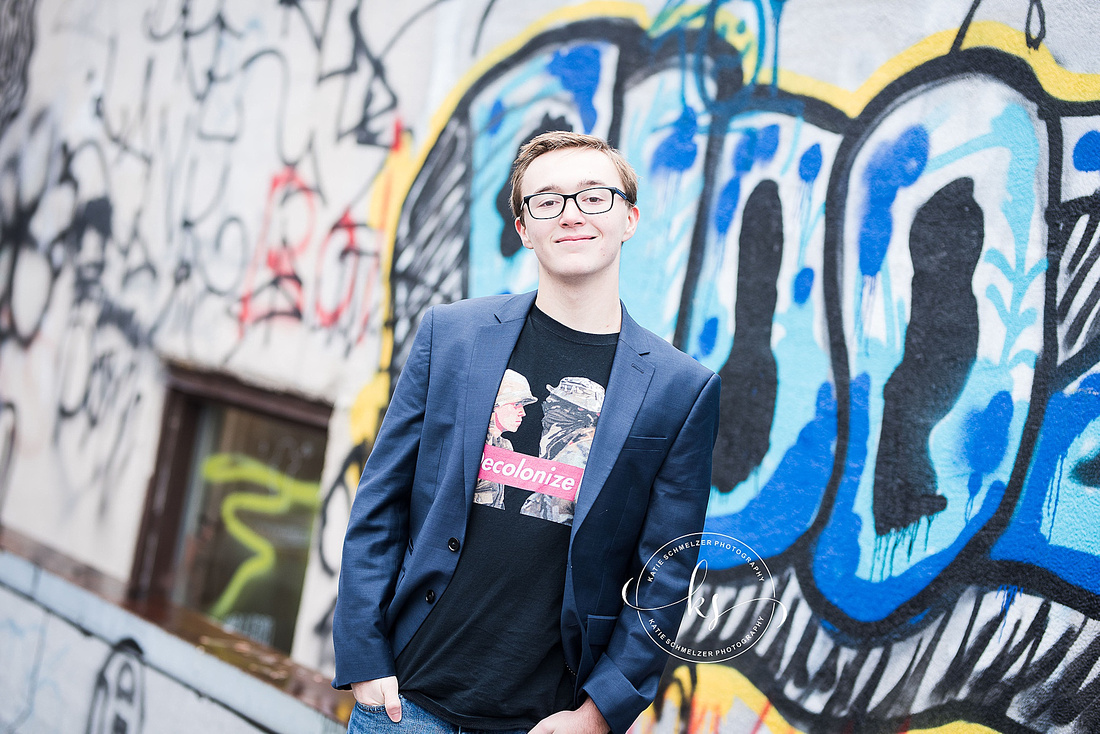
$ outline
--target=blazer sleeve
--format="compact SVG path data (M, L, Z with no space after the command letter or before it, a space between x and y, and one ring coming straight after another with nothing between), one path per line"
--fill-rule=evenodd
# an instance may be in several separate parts
M649 502L632 565L638 574L658 549L678 537L703 530L710 491L713 446L718 433L720 378L712 374L699 393L652 485ZM615 734L625 732L655 697L660 677L669 657L648 635L637 612L628 605L623 605L608 646L581 687L593 701ZM663 587L654 597L673 601L687 597L688 578L670 578L665 574ZM663 629L677 629L685 607L684 602L645 615L658 617Z
M427 400L434 314L430 308L421 321L409 355L400 375L356 492L344 541L337 598L333 621L333 636L336 671L332 686L345 690L356 682L395 675L393 655L384 618L395 588L409 538L410 499Z

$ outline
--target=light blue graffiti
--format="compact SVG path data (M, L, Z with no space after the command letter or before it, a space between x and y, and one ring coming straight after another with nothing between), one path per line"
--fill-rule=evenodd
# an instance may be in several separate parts
M856 305L852 317L858 348L852 355L852 373L869 375L871 387L867 400L871 433L865 447L853 431L847 447L850 454L877 456L884 405L883 389L901 361L909 317L904 301L892 298L890 267L905 264L904 257L890 257L887 250L902 239L891 209L900 188L907 186L941 187L951 180L944 167L992 147L1008 151L1007 166L981 178L1003 187L998 207L1012 239L996 237L997 225L985 227L984 261L996 267L986 269L974 281L986 285L991 274L999 286L986 288L985 299L1005 326L1003 341L981 345L954 406L937 423L928 438L928 456L935 473L934 491L947 500L945 509L904 527L878 535L871 523L876 490L873 464L858 467L863 477L848 476L858 465L849 456L833 513L818 549L834 560L842 547L855 554L841 568L820 558L814 573L828 599L853 618L869 621L883 618L915 595L953 561L960 550L978 534L1001 505L1016 459L1028 412L1027 396L1037 354L1019 344L1026 329L1038 319L1036 294L1046 259L1027 261L1028 241L1036 213L1034 185L1041 161L1036 125L1023 105L1007 102L991 111L989 129L943 153L933 155L931 141L951 138L939 128L949 106L929 104L932 114L865 155L864 171L851 173L864 184L858 245L859 269L863 282L852 283ZM863 338L864 325L874 316L879 335ZM882 314L870 311L876 295L873 288L881 288ZM980 194L986 207L995 188L986 185ZM854 575L842 582L839 568L847 569ZM853 398L851 419L854 427L857 401ZM998 272L1004 276L1008 287L1000 286ZM1023 365L1027 374L1013 373ZM922 190L906 196L919 198Z
M781 131L778 123L761 126L744 126L744 121L740 120L729 126L728 131L731 135L740 134L730 156L730 178L716 196L711 216L715 236L709 237L705 268L714 272L722 271L728 250L727 244L730 234L730 228L741 206L742 177L758 166L762 168L773 162L781 142ZM695 314L708 314L695 320L703 326L692 325L689 344L695 344L690 353L701 361L712 354L715 343L722 341L716 337L708 349L702 345L703 334L702 329L716 319L716 328L728 327L728 320L723 316L726 309L718 295L721 285L718 278L709 278L700 283L695 295ZM771 166L769 171L760 171L765 175L774 171L775 166ZM728 341L732 340L732 333L725 335ZM721 361L713 367L721 367Z
M1014 403L1009 392L1013 380L1005 369L979 357L954 408L940 420L929 439L928 452L938 480L937 492L947 498L947 509L924 520L879 537L870 523L875 488L873 467L852 458L877 452L883 399L880 389L872 390L866 398L866 409L853 395L848 457L840 489L855 481L857 489L849 495L839 492L834 513L823 539L834 533L854 532L854 527L835 529L849 513L864 518L860 533L845 540L853 554L854 582L881 585L866 613L881 616L859 617L856 607L864 602L844 597L840 581L833 587L840 596L830 601L859 619L879 619L920 591L921 579L932 579L952 561L960 549L981 529L1000 505L1016 454L1006 448L1021 437L1027 414L1026 403ZM882 386L889 375L891 349L875 340L868 344L865 374L874 386ZM876 428L868 439L854 429L866 419ZM857 410L866 410L870 418L855 415ZM987 419L975 421L975 413ZM849 477L853 470L863 474Z
M1037 355L1032 349L1014 350L1015 344L1022 332L1037 321L1038 313L1035 308L1023 308L1023 302L1034 280L1046 271L1047 263L1045 256L1029 267L1027 261L1031 223L1036 204L1033 190L1034 174L1040 160L1040 146L1031 117L1021 105L1010 104L991 121L990 132L972 139L936 157L928 165L929 173L987 148L1005 148L1010 154L1008 169L1004 178L1006 191L1001 206L1014 240L1012 264L1002 251L988 247L983 258L1002 272L1011 285L1011 297L1007 305L1000 290L991 283L984 294L995 308L1007 330L999 363L1010 369L1020 364L1033 368Z
M690 144L681 138L678 142L685 157L690 148L694 157L685 169L683 157L677 166L655 166L659 154L666 163L676 159L668 139L678 121L683 127L681 88L675 79L677 71L670 69L661 72L648 82L654 91L647 91L647 105L637 113L626 117L619 148L638 170L653 172L640 188L638 205L641 212L641 220L636 235L624 245L620 272L624 301L637 321L668 340L675 331L676 309L686 267L694 215L705 186L701 167L697 162L702 136L697 131ZM721 350L720 338L714 347Z
M706 110L729 116L751 109L755 105L753 94L763 78L765 68L769 67L768 90L774 95L778 87L779 24L785 0L750 0L736 3L739 7L732 15L737 18L734 27L729 27L718 11L734 3L727 0L714 0L704 3L690 3L685 0L669 0L656 14L648 32L655 46L675 41L681 47L681 68L686 88L689 72L694 81L694 87ZM727 98L716 98L713 92L713 78L732 71L744 75L741 88ZM749 16L756 35L733 53L719 52L733 33L744 35L750 24L743 16ZM798 116L802 106L801 101L792 99L781 104L792 116ZM687 37L688 30L698 29L703 40L694 43L690 52ZM742 67L742 57L754 59L752 68L747 70ZM741 13L745 5L752 7L748 13Z
M781 298L773 321L776 340L773 348L777 369L776 417L769 431L768 450L758 468L728 494L713 493L709 514L715 518L748 511L749 504L758 504L757 495L765 491L773 498L785 490L800 496L794 502L800 506L811 502L803 493L822 493L826 482L794 482L788 469L807 454L806 442L819 434L807 428L821 423L819 386L831 382L828 354L814 330L821 317L810 297L816 284L815 270L806 263L813 236L824 215L824 192L818 191L819 200L815 200L815 186L825 165L822 142L799 141L807 129L796 119L791 129L774 123L745 126L742 118L736 132L742 133L729 160L731 171L757 170L760 176L782 181L799 171L797 205L783 215L798 225L786 227L783 261L794 261L794 267L785 267L778 288L790 294L790 301ZM718 277L701 282L695 313L718 314L719 332L714 354L720 357L728 354L733 335L724 330L732 328L724 306L712 293L721 283ZM784 533L773 538L753 535L754 541L771 550L786 546L793 538ZM698 347L694 354L714 369L722 367L722 360L709 360ZM707 250L714 263L723 251L716 245ZM781 157L783 170L790 170L786 177L778 168ZM781 146L788 146L790 153L780 154ZM735 246L727 245L730 252L736 252ZM812 503L816 508L820 495ZM734 174L732 182L741 180Z
M915 125L904 130L895 140L882 142L870 157L862 176L866 188L858 237L859 268L865 282L856 284L856 312L862 314L864 301L864 292L872 293L876 282L881 284L886 310L886 343L900 347L904 332L900 325L905 322L901 304L896 304L897 314L892 310L895 306L886 255L893 233L894 225L892 208L900 189L911 186L918 180L926 166L929 152L929 134L923 126ZM856 323L856 343L866 347L864 336L865 318L861 316Z

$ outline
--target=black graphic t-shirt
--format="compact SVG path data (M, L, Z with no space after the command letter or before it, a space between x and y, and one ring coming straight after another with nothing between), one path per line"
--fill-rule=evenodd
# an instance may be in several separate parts
M618 334L589 334L571 330L533 307L525 323L502 380L490 421L463 548L453 579L429 616L397 659L397 674L403 695L454 724L483 729L530 728L551 713L572 707L574 679L566 667L559 630L570 531L575 505L614 358Z

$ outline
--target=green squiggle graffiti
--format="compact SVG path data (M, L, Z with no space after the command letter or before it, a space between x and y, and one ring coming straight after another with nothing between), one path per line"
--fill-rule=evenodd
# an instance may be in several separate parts
M202 478L213 484L244 481L272 490L273 494L262 495L251 492L233 492L224 499L221 506L221 517L229 534L254 554L237 568L227 586L208 613L217 618L225 618L233 608L248 583L271 572L275 564L275 551L271 543L263 536L256 532L236 515L240 510L273 516L284 514L295 506L302 506L315 511L319 506L319 482L309 482L295 479L255 459L241 454L222 453L210 455L202 464Z

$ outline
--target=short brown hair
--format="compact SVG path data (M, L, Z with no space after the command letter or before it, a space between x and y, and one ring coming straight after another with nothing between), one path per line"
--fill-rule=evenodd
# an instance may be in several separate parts
M632 206L637 200L638 178L633 168L621 153L601 138L590 135L566 131L551 131L540 134L521 147L514 163L511 178L511 207L513 215L518 218L522 217L522 199L521 188L524 176L531 163L540 156L551 151L576 148L597 150L603 152L610 158L622 180L624 192Z

